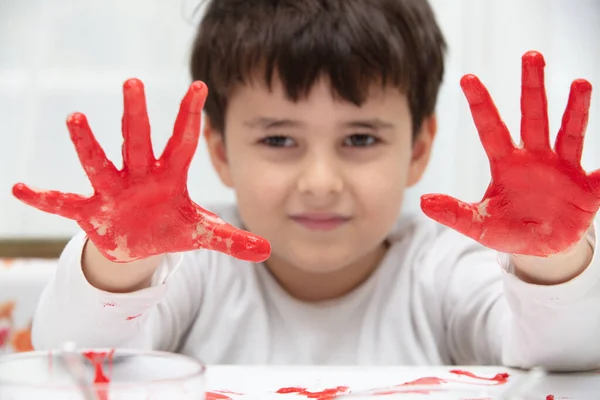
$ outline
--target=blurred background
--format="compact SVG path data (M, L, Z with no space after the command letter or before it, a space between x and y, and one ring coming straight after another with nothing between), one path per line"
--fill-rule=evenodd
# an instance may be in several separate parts
M74 222L27 207L12 197L11 186L17 182L25 182L35 187L88 194L91 189L70 141L65 124L66 116L75 111L84 112L109 157L120 167L122 95L120 86L128 77L138 77L145 82L155 152L159 155L171 132L180 101L190 81L187 65L190 45L198 18L193 12L200 0L104 0L100 2L68 0L0 0L0 238L67 238L79 229ZM552 140L559 127L572 79L583 77L600 89L600 0L433 0L432 4L449 44L445 81L438 104L439 132L431 164L422 182L408 193L405 212L418 212L418 197L425 192L442 192L470 201L479 201L489 182L488 164L459 84L460 76L475 72L489 89L504 119L518 143L520 112L520 89L521 55L532 48L541 52L546 58L546 77ZM189 187L192 198L201 205L234 200L233 193L221 185L209 162L202 141L190 170ZM600 93L592 95L592 107L583 161L585 169L600 168Z
M30 208L12 197L11 188L15 182L25 182L35 187L87 194L91 193L91 187L79 163L65 125L66 116L75 111L85 112L99 141L116 166L121 167L121 149L122 83L129 77L139 77L145 84L155 152L160 154L172 130L180 101L190 82L188 67L189 49L200 14L194 12L201 0L0 0L0 353L31 351L31 320L41 291L54 275L56 260L66 242L79 228L74 222ZM546 79L552 140L558 130L572 80L582 77L600 88L600 0L431 0L449 45L446 73L438 104L439 130L430 166L421 183L409 191L403 211L408 213L419 212L419 195L429 192L447 193L467 201L479 201L489 182L488 163L458 83L462 75L475 72L489 89L515 140L519 142L521 56L528 50L539 50L546 58ZM192 198L202 206L235 200L233 193L221 185L209 162L202 140L190 170L188 185ZM600 92L592 95L592 108L583 160L585 169L600 168Z

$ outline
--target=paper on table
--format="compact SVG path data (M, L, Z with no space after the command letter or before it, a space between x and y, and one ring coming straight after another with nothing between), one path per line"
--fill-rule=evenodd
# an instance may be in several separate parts
M342 399L344 394L375 389L399 388L401 384L427 378L434 383L436 378L440 383L429 387L429 393L419 392L423 387L412 386L413 392L404 394L394 393L372 397L382 400L397 398L401 399L416 398L424 400L437 398L449 400L458 399L478 399L501 400L503 393L519 380L527 375L526 371L514 370L501 367L334 367L271 367L213 366L207 368L207 386L210 393L206 400L249 399L317 399L324 400L338 398ZM542 379L523 400L543 400L552 393L556 398L565 397L572 399L596 399L600 390L600 374L596 373L581 374L551 375ZM491 379L502 373L509 373L508 378L504 384L495 384L491 381L457 375L449 372L455 368L471 372L476 376ZM448 391L440 393L440 389L454 389L454 393ZM283 388L288 388L287 393L276 393ZM307 389L303 392L295 389Z

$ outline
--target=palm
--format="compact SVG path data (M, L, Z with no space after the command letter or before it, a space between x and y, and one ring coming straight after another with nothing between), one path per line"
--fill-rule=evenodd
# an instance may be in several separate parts
M88 198L79 195L50 191L35 191L22 184L16 184L12 191L20 200L41 210L76 220L92 241L107 258L114 261L127 262L157 254L204 248L223 252L238 258L251 261L263 261L270 254L270 247L267 241L257 236L235 228L191 201L187 189L187 173L198 142L202 109L207 93L206 86L199 82L193 83L182 102L172 135L161 157L157 161L153 154L143 86L139 80L131 79L124 84L123 149L123 170L118 170L106 157L104 152L95 139L84 115L77 113L69 117L67 124L82 165L94 188L94 194Z
M523 58L521 147L515 146L486 89L475 76L467 75L462 79L461 84L470 106L474 121L490 162L492 180L482 200L476 203L466 203L445 195L431 194L422 197L422 209L430 217L478 241L488 247L507 253L546 256L566 250L578 242L589 227L600 204L600 170L589 174L582 169L580 162L590 102L591 86L587 81L579 80L573 82L568 103L554 148L550 147L549 139L547 109L543 75L544 61L540 54L530 51Z

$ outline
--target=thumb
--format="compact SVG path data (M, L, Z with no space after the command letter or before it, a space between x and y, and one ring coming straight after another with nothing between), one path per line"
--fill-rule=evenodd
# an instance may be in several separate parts
M12 187L12 192L15 197L24 203L45 212L55 214L69 219L78 220L85 204L88 199L80 195L49 190L40 190L34 189L22 183L17 183Z
M271 253L271 248L270 244L266 239L247 231L236 228L223 220L218 216L200 206L196 206L196 212L198 213L199 219L193 230L193 246L196 248L203 248L224 253L238 259L257 263L262 262L268 259Z
M215 226L214 233L211 239L210 244L212 250L219 251L241 260L257 263L262 262L269 258L271 251L270 243L266 239L247 231L242 230L228 224L220 224ZM224 241L216 238L226 238Z
M480 239L482 230L483 222L485 217L479 213L477 205L464 202L450 196L439 194L426 194L421 197L421 208L428 217L452 229L477 241Z

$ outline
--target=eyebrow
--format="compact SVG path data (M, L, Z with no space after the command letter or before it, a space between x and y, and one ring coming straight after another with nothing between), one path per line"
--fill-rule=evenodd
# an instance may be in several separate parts
M244 125L251 128L261 128L266 129L271 128L296 127L306 125L302 122L297 120L262 117L258 117L248 121L244 121Z
M284 118L282 119L278 118L258 117L244 122L244 125L251 128L260 128L264 129L273 128L296 127L305 126L306 124L302 121ZM345 127L353 128L374 129L374 130L381 129L390 129L394 127L394 124L382 120L378 118L374 118L370 119L363 119L346 121L342 125Z
M374 130L381 129L390 129L394 127L394 124L382 120L378 118L372 118L374 119L369 119L353 120L345 122L343 125L347 127L355 128L359 128L374 129Z

